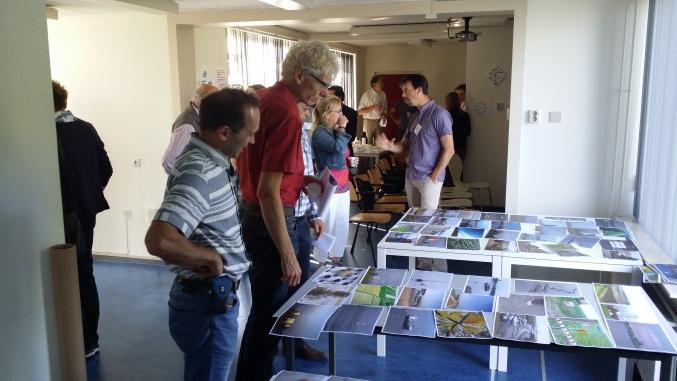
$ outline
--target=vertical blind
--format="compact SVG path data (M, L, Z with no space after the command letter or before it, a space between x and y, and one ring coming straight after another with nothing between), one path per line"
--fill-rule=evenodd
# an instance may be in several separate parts
M256 84L270 86L280 79L281 65L283 60L290 48L294 45L295 41L235 28L226 28L228 64L228 84L246 87ZM336 56L339 62L339 70L333 84L343 86L346 96L345 103L351 107L355 106L355 55L350 53L332 49L332 53Z
M674 66L677 61L677 2L673 0L653 0L652 5L649 38L648 63L645 86L638 190L636 202L636 215L641 226L651 236L673 261L677 262L677 73Z

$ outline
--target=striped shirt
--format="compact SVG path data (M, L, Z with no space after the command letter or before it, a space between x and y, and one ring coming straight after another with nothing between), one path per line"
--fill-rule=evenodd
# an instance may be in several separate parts
M237 200L228 173L230 166L228 157L200 139L194 134L183 152L177 160L169 176L163 202L154 219L171 224L179 230L194 244L215 249L222 258L224 266L224 274L236 281L249 269L250 263L243 244L240 224L237 212ZM198 276L186 267L173 265L170 270L185 278L197 278Z
M304 165L304 176L312 176L315 174L313 160L311 142L309 132L311 128L311 124L305 121L302 126L301 142ZM302 217L308 215L313 218L317 217L317 205L309 200L308 196L302 190L299 195L299 198L295 206L295 217Z

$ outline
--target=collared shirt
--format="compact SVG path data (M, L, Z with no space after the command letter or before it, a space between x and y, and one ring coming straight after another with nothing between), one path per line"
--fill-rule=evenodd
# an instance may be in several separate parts
M304 167L304 175L308 176L312 176L315 174L313 165L311 141L309 133L312 126L309 122L304 122L301 128L301 144L303 153ZM296 204L295 209L295 216L300 217L308 215L315 218L317 214L317 205L309 200L308 196L302 191Z
M414 180L418 180L430 175L437 164L442 147L440 141L443 136L452 134L452 122L450 114L443 108L430 100L419 109L418 112L411 116L408 130L405 135L408 141L409 149L409 162L406 173L407 178ZM437 181L444 181L445 171L442 171L438 177ZM421 127L417 129L419 123Z
M363 93L358 106L358 110L375 104L380 103L381 105L380 109L371 111L362 115L364 119L380 119L381 115L387 110L387 101L386 96L384 91L377 92L372 88Z
M177 158L185 148L189 141L192 133L196 132L195 127L187 123L181 125L172 132L169 145L166 149L162 159L162 165L166 173L170 174ZM191 103L190 105L197 116L199 114L199 110Z
M72 113L70 111L66 110L62 110L55 113L55 121L65 123L74 122L76 119Z
M191 242L199 246L214 248L223 259L224 273L232 279L237 281L251 266L242 240L241 229L237 209L237 199L229 178L228 172L230 165L228 157L193 134L183 153L179 157L168 180L163 203L153 219L170 223L185 235ZM188 267L172 265L170 270L190 279L198 277Z
M286 85L278 81L274 86L257 91L261 102L260 109L261 115L260 126L255 136L255 143L249 146L242 151L238 160L238 166L241 179L241 188L244 201L259 205L257 189L261 172L279 172L283 173L280 189L280 195L283 205L293 208L297 201L303 185L304 167L303 156L301 144L301 120L297 106L297 99Z

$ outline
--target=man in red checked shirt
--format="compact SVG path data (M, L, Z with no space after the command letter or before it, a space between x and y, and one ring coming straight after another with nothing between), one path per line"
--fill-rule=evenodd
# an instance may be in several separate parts
M304 166L301 143L301 120L297 106L298 101L310 106L324 96L338 69L338 62L324 42L310 41L298 43L290 50L282 64L282 79L270 88L259 90L261 118L260 127L255 136L255 143L242 152L238 161L243 199L241 220L245 245L252 262L250 278L252 291L252 307L242 340L237 372L237 381L268 380L272 375L272 366L279 338L268 334L274 323L273 313L288 299L290 288L298 285L309 271L307 262L301 266L297 257L299 245L299 235L311 228L306 217L295 217L294 208L300 193L308 181L317 179L304 177ZM319 234L323 228L321 220L314 220L312 228Z

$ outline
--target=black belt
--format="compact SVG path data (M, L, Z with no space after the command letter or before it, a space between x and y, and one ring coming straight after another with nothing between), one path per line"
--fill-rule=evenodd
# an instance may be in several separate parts
M210 289L210 281L206 279L186 278L177 275L177 282L182 286L184 291L193 294L201 291ZM233 286L232 291L235 292L239 289L240 280L232 282Z

